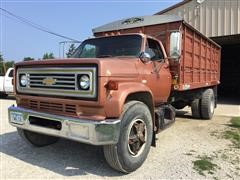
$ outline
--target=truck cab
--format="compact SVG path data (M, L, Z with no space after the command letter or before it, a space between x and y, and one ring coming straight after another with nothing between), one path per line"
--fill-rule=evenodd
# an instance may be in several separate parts
M73 56L75 58L98 58L113 61L116 65L121 63L121 60L126 61L131 64L136 66L136 78L141 80L140 83L143 83L146 87L150 88L153 98L156 104L167 102L169 96L171 91L171 74L169 70L169 63L164 47L160 41L152 37L142 34L132 33L130 34L118 35L103 37L94 38L85 40L79 48L78 48ZM117 72L126 75L123 69L115 70L114 68L113 73Z

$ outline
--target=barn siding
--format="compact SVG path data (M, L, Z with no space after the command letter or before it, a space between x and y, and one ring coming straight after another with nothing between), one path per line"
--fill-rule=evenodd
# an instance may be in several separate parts
M156 13L159 14L173 14L178 15L182 17L190 24L201 32L208 37L225 36L231 35L240 34L240 0L205 0L202 4L197 3L197 0L192 0L180 6L163 13Z

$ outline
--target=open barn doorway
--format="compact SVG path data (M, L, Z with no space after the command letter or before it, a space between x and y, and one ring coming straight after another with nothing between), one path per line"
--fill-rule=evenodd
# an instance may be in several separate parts
M222 47L221 58L221 77L220 79L221 83L218 88L218 93L220 101L229 101L235 104L236 103L240 104L240 35L235 35L231 36L227 36L211 38Z

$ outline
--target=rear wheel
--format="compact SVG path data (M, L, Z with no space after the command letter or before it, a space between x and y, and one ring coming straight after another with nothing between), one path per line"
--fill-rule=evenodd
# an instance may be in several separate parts
M46 135L33 132L25 130L18 128L17 127L18 134L29 144L37 147L41 147L56 143L59 139L60 138Z
M202 95L201 104L201 110L202 118L205 119L211 119L214 113L215 105L215 100L214 93L212 89L207 89L207 91L206 89Z
M121 117L121 127L119 140L117 144L113 145L108 145L104 146L104 153L106 160L111 167L119 171L127 173L134 171L141 166L147 157L151 146L153 132L152 117L150 112L148 108L144 103L137 101L131 101L124 105L124 110Z
M201 102L200 104L201 100L199 99L194 99L196 100L192 101L191 106L192 117L198 119L202 118L201 117Z

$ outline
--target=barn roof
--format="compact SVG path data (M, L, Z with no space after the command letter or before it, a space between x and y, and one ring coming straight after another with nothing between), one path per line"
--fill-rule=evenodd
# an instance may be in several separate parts
M155 15L160 15L165 13L171 10L183 5L193 0L183 0L183 1L178 3L163 10L156 13Z

